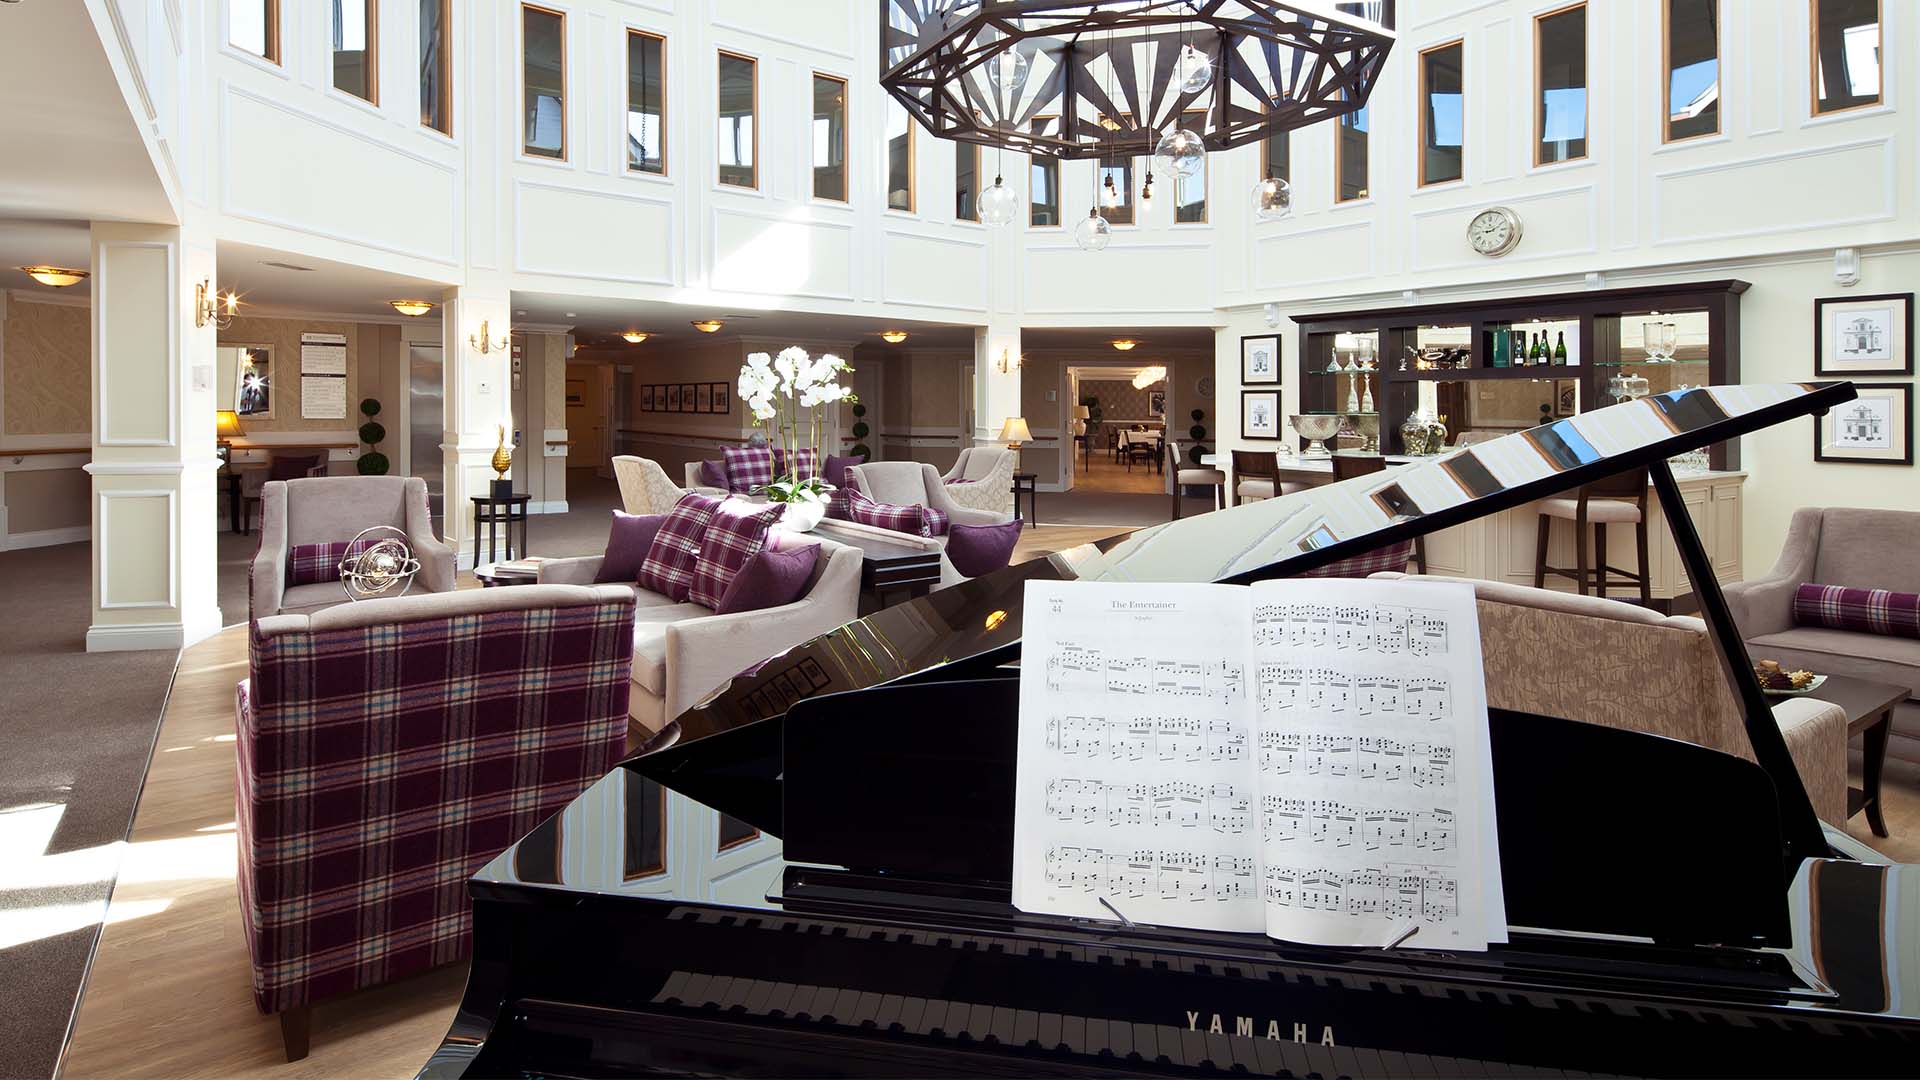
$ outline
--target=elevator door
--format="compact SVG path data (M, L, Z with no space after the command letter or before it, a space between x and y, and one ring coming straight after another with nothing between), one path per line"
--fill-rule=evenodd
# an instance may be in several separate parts
M412 475L424 479L428 490L431 515L438 521L443 516L443 453L440 447L443 440L443 375L441 346L409 345L409 422L410 458Z

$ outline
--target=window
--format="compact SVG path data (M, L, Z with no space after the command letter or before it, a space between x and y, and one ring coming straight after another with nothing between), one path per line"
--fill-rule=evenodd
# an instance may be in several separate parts
M723 185L757 189L757 134L755 123L757 108L757 62L751 58L721 51L718 55L718 182Z
M377 104L377 10L378 0L336 0L332 7L332 78L334 88Z
M1464 110L1462 42L1457 41L1423 51L1420 55L1421 101L1420 126L1421 149L1419 182L1421 186L1459 180L1463 177L1464 137Z
M565 17L560 13L528 5L523 7L523 22L524 154L560 160L566 159L564 99L566 77L564 51Z
M1198 169L1189 176L1177 178L1167 178L1175 181L1175 223L1205 223L1208 219L1206 200L1207 186L1207 162L1204 154ZM1193 131L1204 130L1205 114L1198 112L1183 113L1182 126Z
M1096 199L1100 207L1100 214L1111 225L1130 225L1135 223L1132 187L1134 165L1132 157L1112 157L1099 159L1096 169L1097 194Z
M1262 178L1275 178L1291 183L1290 170L1290 130L1282 129L1269 134L1262 142Z
M1059 160L1050 156L1032 155L1030 159L1029 180L1029 226L1034 227L1055 227L1060 225ZM1036 131L1041 122L1035 121Z
M911 212L915 209L914 182L914 123L904 108L896 104L890 107L887 114L887 156L888 162L887 205L889 209Z
M1336 203L1364 199L1369 196L1369 142L1370 120L1367 108L1363 105L1360 109L1340 115L1336 134L1335 160L1336 182Z
M813 193L816 198L844 202L849 201L847 181L847 84L844 79L816 74L813 78Z
M419 15L421 125L452 135L452 105L451 0L420 0Z
M665 98L665 39L657 35L630 29L627 35L627 72L628 90L626 146L627 168L632 171L664 176L666 172L665 151L666 121Z
M279 0L232 0L229 10L229 43L235 47L254 54L274 63L279 63Z
M955 141L955 220L979 221L978 202L980 166L978 145Z
M1812 107L1816 115L1876 104L1881 101L1880 57L1881 53L1880 10L1878 0L1811 0L1811 10L1814 56L1813 70Z
M1576 5L1535 18L1536 78L1535 164L1542 165L1587 157L1586 6Z
M1718 48L1718 0L1664 0L1665 34L1664 141L1674 141L1719 133L1720 92Z

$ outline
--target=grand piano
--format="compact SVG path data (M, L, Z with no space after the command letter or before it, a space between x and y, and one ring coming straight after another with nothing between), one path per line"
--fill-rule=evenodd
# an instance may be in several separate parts
M1183 1075L1356 1076L1611 1075L1911 1075L1920 1069L1920 867L1895 865L1817 820L1758 687L1666 462L1670 456L1824 411L1855 394L1847 384L1704 387L1612 406L1409 466L1053 554L869 616L773 659L726 686L474 877L471 979L451 1031L420 1076ZM1637 732L1495 710L1490 718L1509 941L1485 952L1311 947L1240 935L1025 914L1010 905L1013 759L1023 587L1031 579L1248 582L1297 574L1622 472L1648 468L1746 721L1755 761Z

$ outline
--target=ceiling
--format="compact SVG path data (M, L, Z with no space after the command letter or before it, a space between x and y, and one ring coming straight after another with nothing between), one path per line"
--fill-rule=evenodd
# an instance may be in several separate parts
M84 221L66 221L46 219L0 219L0 288L27 294L51 294L64 297L85 298L91 293L91 279L61 289L42 285L16 269L26 265L49 265L86 270L91 265L89 225Z
M290 312L395 317L390 301L398 299L425 299L439 304L449 284L240 243L222 242L217 246L218 290L233 290L241 296L243 314L268 315Z

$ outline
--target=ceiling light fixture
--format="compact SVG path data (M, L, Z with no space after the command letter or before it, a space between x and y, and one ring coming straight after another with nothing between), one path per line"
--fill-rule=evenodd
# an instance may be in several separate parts
M908 333L902 330L892 329L880 332L880 336L882 340L889 344L899 344L907 339Z
M211 324L220 330L227 329L236 313L238 302L237 294L230 290L223 297L215 291L209 278L195 285L195 327L204 327Z
M1132 350L1137 346L1138 342L1132 339L1119 339L1111 342L1112 347L1117 350L1124 352Z
M412 299L390 300L390 305L400 314L410 317L417 317L422 316L433 310L434 304L428 301Z
M44 266L27 266L18 268L40 284L58 288L64 288L78 283L89 276L89 271L42 265Z
M720 320L710 319L692 321L691 325L701 332L711 334L719 331L725 324Z
M1154 365L1143 368L1133 377L1131 384L1136 389L1143 389L1165 379L1167 372L1164 366Z
M635 330L629 330L621 335L624 340L631 344L639 344L645 342L651 335L648 333Z

